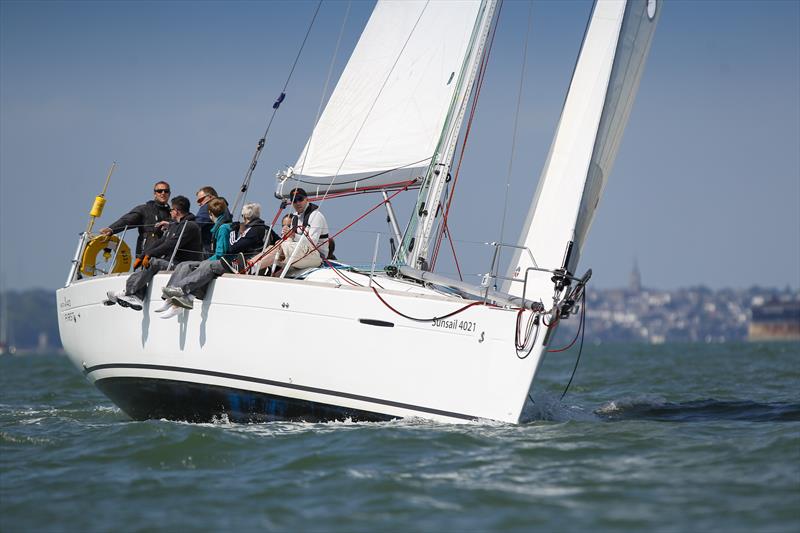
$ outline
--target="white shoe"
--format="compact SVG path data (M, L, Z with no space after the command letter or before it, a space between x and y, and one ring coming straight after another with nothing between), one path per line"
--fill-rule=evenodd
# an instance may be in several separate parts
M114 305L118 303L118 295L120 291L107 291L106 296L107 294L107 299L102 302L105 305L109 306ZM123 295L125 291L121 291Z
M159 317L162 319L168 319L181 314L183 312L183 308L177 306L171 305L172 306Z
M193 309L193 305L194 297L191 295L186 295L182 296L170 298L173 304L182 308L189 309Z
M135 295L126 295L124 291L122 291L116 295L118 304L124 307L128 307L134 310L138 311L142 310L143 306L143 301Z
M173 304L170 298L167 298L161 307L155 310L155 313L162 313L169 310L173 305Z

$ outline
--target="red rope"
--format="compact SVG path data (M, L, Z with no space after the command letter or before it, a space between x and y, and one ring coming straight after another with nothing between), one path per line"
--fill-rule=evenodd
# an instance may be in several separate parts
M335 238L371 213L383 205L402 192L408 189L408 185L402 189L398 190L384 200L377 204L362 215L335 234L324 241L320 242L304 255L296 260L295 262L299 261L318 250L319 247Z
M334 235L314 246L312 250L296 260L295 262L300 260L318 250L318 248L324 244L329 242L334 238L338 236L343 232L364 218L372 212L402 192L408 189L408 184L406 186L398 190L366 212ZM243 269L240 269L240 273L246 271L259 262L277 248L286 239L284 236L280 241L250 260ZM282 210L281 208L273 221L273 225L278 216Z
M427 319L416 318L405 314L399 311L389 304L378 292L373 286L371 288L379 300L388 308L395 313L407 319L418 322L432 322L432 321L445 319L460 313L471 307L478 305L484 305L484 303L479 301L473 302L441 317L435 317Z
M446 220L443 220L444 228L447 233L447 237L450 244L454 259L455 264L460 280L463 281L463 278L456 252L454 248L454 244L451 233L447 225Z

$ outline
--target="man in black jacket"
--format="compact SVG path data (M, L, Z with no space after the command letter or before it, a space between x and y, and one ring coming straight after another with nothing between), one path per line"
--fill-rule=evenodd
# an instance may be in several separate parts
M127 280L125 290L117 292L111 291L106 292L108 299L103 302L108 305L119 304L124 307L141 310L148 286L157 272L168 269L172 258L172 266L184 261L197 261L202 260L202 248L200 227L194 222L194 215L189 212L190 206L189 200L182 196L177 196L172 201L171 217L173 222L159 222L156 226L164 232L163 236L155 241L150 241L145 248L143 255L137 263L141 263L142 269L132 274Z
M100 230L101 234L109 236L123 231L126 227L138 229L138 237L136 247L136 257L141 256L147 242L160 237L161 232L156 225L160 222L170 220L170 209L168 203L170 196L170 185L164 181L159 181L154 186L154 199L135 207L109 226Z

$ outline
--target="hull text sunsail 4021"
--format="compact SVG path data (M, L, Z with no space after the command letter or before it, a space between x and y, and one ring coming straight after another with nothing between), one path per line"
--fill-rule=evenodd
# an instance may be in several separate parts
M358 269L329 261L294 278L235 273L217 278L200 304L174 321L154 319L168 274L156 274L140 314L101 304L108 291L118 290L128 272L98 276L79 267L92 235L82 234L66 285L57 292L60 334L67 354L89 379L130 417L205 421L221 416L236 421L426 418L450 422L485 419L517 423L558 322L573 315L590 274L576 275L580 253L616 154L642 72L660 10L655 0L598 0L593 9L550 152L517 246L496 243L496 256L505 245L515 252L509 273L500 273L497 260L479 286L454 280L434 271L435 252L445 230L451 171L464 120L486 68L488 43L497 23L499 6L496 0L378 2L340 78L295 165L278 174L276 194L284 198L297 186L319 200L372 192L382 195L393 229L393 261L384 269ZM401 231L389 201L390 195L417 190L417 200L405 231ZM291 351L287 334L297 327L324 337L324 348ZM114 331L113 347L99 331Z

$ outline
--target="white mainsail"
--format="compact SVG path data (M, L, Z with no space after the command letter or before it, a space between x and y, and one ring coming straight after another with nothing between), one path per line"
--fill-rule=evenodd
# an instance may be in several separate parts
M530 250L534 259L525 251L517 250L511 262L509 277L523 279L528 267L555 269L565 266L569 272L575 273L583 243L593 220L594 214L613 164L638 86L660 12L660 4L653 0L598 0L594 7L558 126L535 196L524 225L519 245ZM523 283L509 282L505 289L511 294L522 295ZM536 297L542 297L543 288L552 286L548 277L542 277L543 287L533 290ZM527 295L533 296L529 285Z
M385 186L414 179L425 174L439 141L481 8L481 0L411 0L395 1L383 0L378 2L321 116L294 167L279 175L276 192L285 196L292 187L301 186L313 195Z

